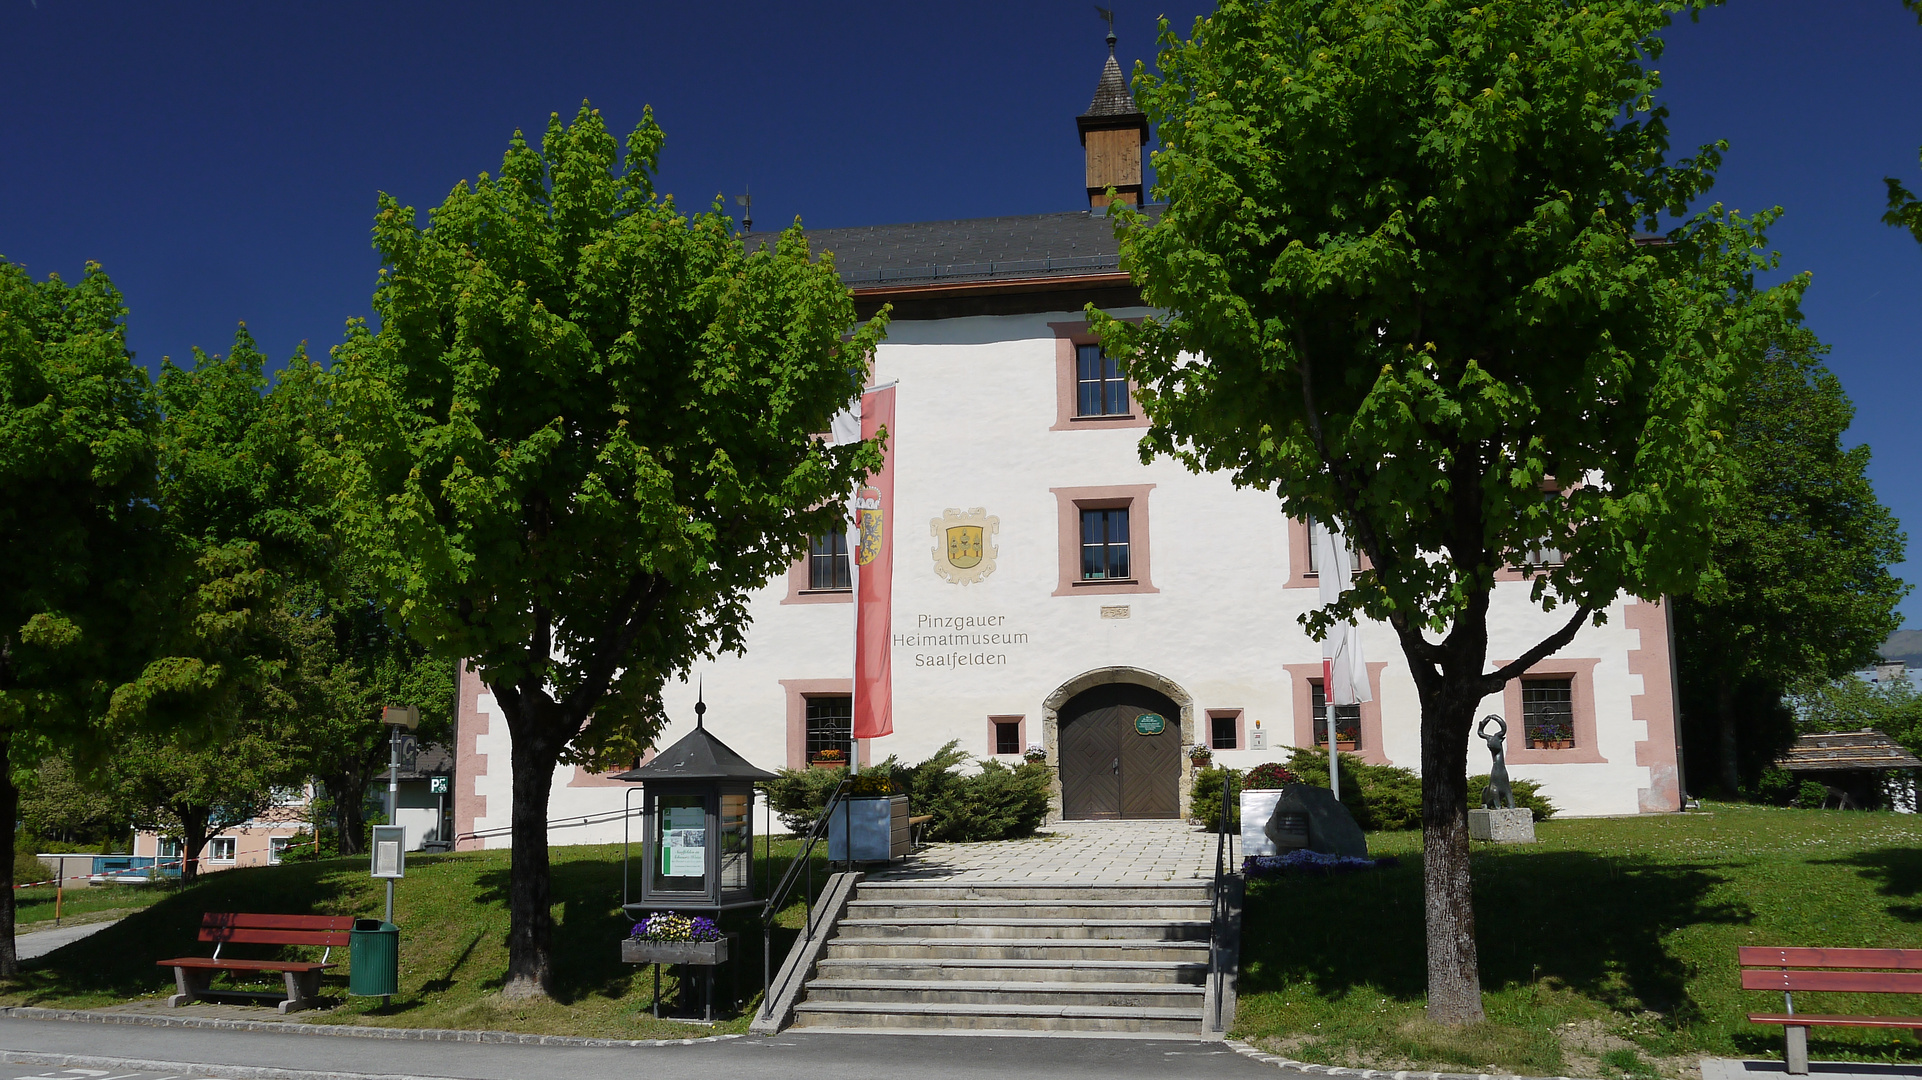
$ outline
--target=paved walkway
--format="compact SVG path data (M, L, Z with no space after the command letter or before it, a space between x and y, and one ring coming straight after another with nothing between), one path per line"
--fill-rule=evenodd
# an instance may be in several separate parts
M1887 1064L1852 1062L1831 1062L1811 1061L1809 1074L1810 1080L1889 1080L1922 1076L1922 1067L1915 1064ZM1708 1058L1701 1061L1702 1080L1788 1080L1785 1063L1778 1060L1749 1060Z
M119 920L108 920L78 925L72 925L20 934L15 937L16 956L21 960L37 958L74 941L78 940L115 924Z
M1032 838L998 842L931 844L896 868L868 875L871 880L1034 881L1136 882L1213 878L1217 836L1180 820L1153 820L1149 821L1066 821L1049 825Z

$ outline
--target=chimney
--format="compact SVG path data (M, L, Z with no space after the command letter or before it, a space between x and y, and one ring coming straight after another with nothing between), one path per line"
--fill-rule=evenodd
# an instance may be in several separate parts
M1144 199L1142 150L1149 133L1148 120L1134 102L1114 53L1116 39L1111 26L1107 38L1109 54L1089 110L1076 118L1086 160L1086 182L1090 208L1102 208L1108 204L1107 188L1116 188L1116 199L1139 207Z

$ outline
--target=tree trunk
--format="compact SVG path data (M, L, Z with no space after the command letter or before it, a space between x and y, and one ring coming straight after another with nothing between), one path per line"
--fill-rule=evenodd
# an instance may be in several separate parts
M183 813L176 810L181 827L182 855L182 883L190 883L197 880L200 868L201 856L208 840L207 819L204 813L190 812Z
M19 973L15 939L16 912L14 890L14 862L11 851L5 862L3 895L0 899L0 976L10 977ZM11 781L10 734L0 734L0 827L13 845L18 843L16 832L18 817L19 791Z
M1738 756L1738 739L1734 691L1727 676L1718 676L1716 690L1716 703L1719 733L1720 776L1725 796L1731 798L1737 795L1741 786Z
M552 930L547 819L553 775L565 739L558 740L536 714L547 703L531 701L535 694L500 695L496 699L518 701L506 709L511 741L510 758L512 763L511 854L509 885L510 920L508 970L501 996L511 999L545 997L550 993L552 966Z
M1467 825L1466 766L1467 742L1480 694L1474 690L1459 692L1444 675L1422 693L1422 805L1428 990L1427 1013L1431 1021L1454 1026L1481 1021L1484 1017L1480 990Z

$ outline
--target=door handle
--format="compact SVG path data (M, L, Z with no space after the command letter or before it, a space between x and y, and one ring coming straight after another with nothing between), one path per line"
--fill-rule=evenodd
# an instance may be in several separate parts
M1114 760L1112 768L1112 772L1118 775L1119 769L1119 760L1117 756Z

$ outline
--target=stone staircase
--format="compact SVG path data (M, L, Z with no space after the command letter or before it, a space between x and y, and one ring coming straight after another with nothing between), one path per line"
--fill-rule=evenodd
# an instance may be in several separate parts
M1209 955L1211 882L1199 880L1126 884L945 883L883 880L860 883L796 1009L794 1026L811 1029L1056 1031L1198 1037L1201 1033Z

